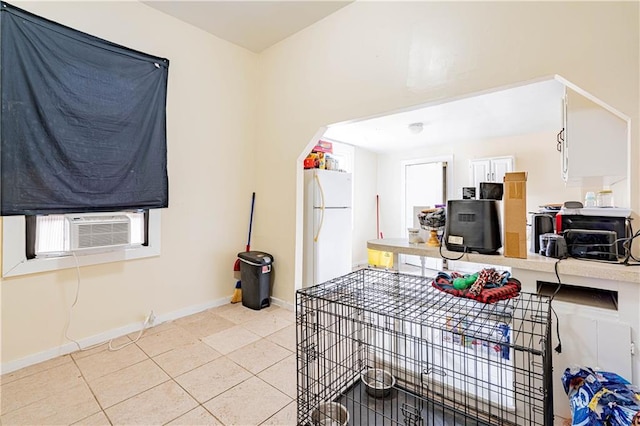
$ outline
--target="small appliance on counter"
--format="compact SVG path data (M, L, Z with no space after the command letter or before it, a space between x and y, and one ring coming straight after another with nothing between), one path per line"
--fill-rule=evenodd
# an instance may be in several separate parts
M483 254L498 254L498 250L502 247L500 221L498 206L496 200L448 200L447 215L444 240L447 250L461 252L477 252Z
M539 240L539 254L543 256L556 258L561 259L566 258L568 255L567 244L565 239L563 236L553 233L545 233L540 235Z
M479 199L502 200L504 192L504 187L503 183L487 182L481 182L479 185L480 194Z
M538 213L532 213L531 220L530 252L538 254L541 250L540 237L545 234L554 233L555 229L554 223L555 221L555 213L543 212L542 211Z
M625 256L624 240L627 236L627 221L631 214L631 209L612 207L592 207L588 208L562 208L556 216L556 233L566 235L568 255L574 257L609 261L616 261L619 256Z
M623 253L618 251L618 244L616 244L616 231L598 230L574 229L569 229L563 232L569 255L576 258L596 259L595 260L615 262Z

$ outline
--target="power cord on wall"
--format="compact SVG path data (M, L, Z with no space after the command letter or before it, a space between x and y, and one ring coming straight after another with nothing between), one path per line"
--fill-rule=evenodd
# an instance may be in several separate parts
M72 342L77 346L79 351L86 351L103 345L108 343L108 349L111 351L116 351L135 343L141 338L144 332L150 324L153 324L155 320L155 316L153 311L147 316L141 329L135 339L116 347L113 346L113 338L107 342L100 343L84 348L82 348L79 342L69 336L68 332L72 319L73 308L75 307L79 299L81 279L79 262L76 254L72 250L72 254L75 261L76 271L76 288L74 300L69 310L66 323L64 329L64 337L68 340Z
M78 348L78 350L86 350L90 348L83 349L79 343L75 340L68 336L68 331L72 319L72 315L73 309L76 305L78 301L79 297L80 285L80 271L79 262L75 252L71 251L72 254L75 261L76 271L76 279L77 277L75 296L74 300L71 306L70 306L64 330L64 335L66 339L74 343Z

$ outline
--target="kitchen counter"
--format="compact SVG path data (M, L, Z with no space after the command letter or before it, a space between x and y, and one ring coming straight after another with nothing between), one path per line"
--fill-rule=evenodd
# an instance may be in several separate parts
M561 261L558 265L558 273L587 278L602 279L614 281L620 281L640 284L640 266L627 266L604 262L581 260L569 258ZM449 251L442 247L442 253L446 258L469 262L509 267L523 270L554 273L554 266L558 259L528 253L528 259L508 258L501 255L486 255L475 253L465 253L462 258L457 259L462 253ZM410 244L407 239L400 238L368 240L366 248L382 251L391 252L394 256L394 265L398 264L397 254L405 254L436 258L441 258L439 247L429 247L424 243Z

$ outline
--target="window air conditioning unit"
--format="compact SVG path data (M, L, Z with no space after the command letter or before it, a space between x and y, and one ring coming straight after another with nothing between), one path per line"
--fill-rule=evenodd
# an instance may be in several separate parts
M95 214L93 215L67 215L66 218L69 226L70 250L74 251L94 249L103 249L123 247L131 245L131 220L126 214L107 214L105 215Z

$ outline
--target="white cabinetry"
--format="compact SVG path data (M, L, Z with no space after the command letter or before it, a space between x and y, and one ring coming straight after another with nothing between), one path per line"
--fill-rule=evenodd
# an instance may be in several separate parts
M566 368L578 365L591 367L617 373L628 380L632 380L632 356L631 352L632 342L631 338L632 334L630 325L619 320L616 315L601 309L584 307L570 303L560 302L554 302L558 320L560 334L562 341L562 352L553 354L553 384L561 383L561 378ZM565 391L559 386L554 389L554 410L557 415L566 418L571 418L570 409ZM559 343L555 334L552 338L552 346L556 347Z
M476 188L476 195L479 196L479 184L482 182L495 182L502 183L505 173L513 171L514 167L514 156L505 156L503 157L496 157L470 160L470 177L471 185Z
M608 309L585 305L585 298L565 296L564 300L553 300L553 306L557 314L557 321L553 321L552 347L556 348L559 342L556 333L557 324L562 345L560 353L553 353L553 381L554 411L556 415L565 418L571 417L569 404L560 379L566 368L574 366L587 366L617 373L633 383L637 383L640 372L640 360L632 355L632 342L637 342L640 320L637 307L640 296L640 286L636 283L590 278L567 274L561 270L559 275L564 284L592 289L612 291L617 294L617 304L614 309ZM553 272L534 271L512 268L512 275L522 282L522 292L536 293L539 281L556 284L557 278ZM582 262L588 264L592 262Z

